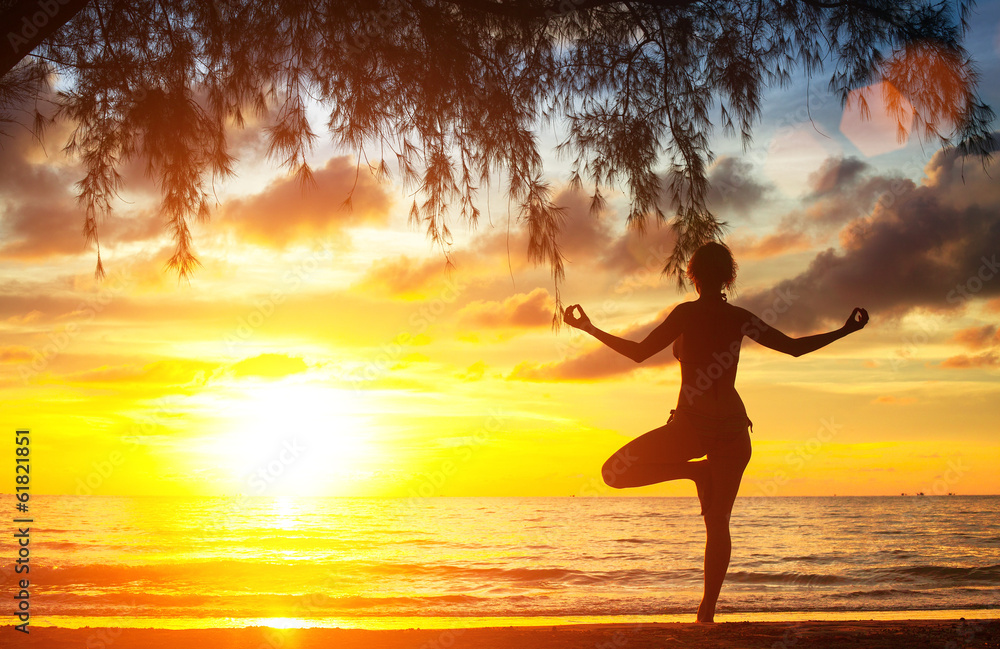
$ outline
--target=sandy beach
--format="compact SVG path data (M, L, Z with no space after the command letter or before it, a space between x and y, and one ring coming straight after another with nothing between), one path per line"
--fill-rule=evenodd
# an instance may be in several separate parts
M708 625L678 623L646 624L569 625L548 627L511 627L438 630L276 629L264 628L173 630L94 628L70 629L38 627L24 635L7 626L0 646L39 647L54 649L85 646L91 649L152 649L180 647L226 649L303 649L334 647L341 649L448 649L465 647L479 649L507 648L528 649L591 649L687 647L734 649L817 647L828 649L864 647L874 649L935 647L943 649L963 647L1000 648L1000 620L869 621L737 622Z

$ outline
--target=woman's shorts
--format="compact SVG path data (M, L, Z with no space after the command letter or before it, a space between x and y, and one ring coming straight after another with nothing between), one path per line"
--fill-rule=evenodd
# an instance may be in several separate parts
M723 442L732 440L748 430L752 431L752 421L744 415L720 417L702 414L687 408L679 408L670 411L670 416L667 423L675 421L680 425L693 428L700 436L709 440Z

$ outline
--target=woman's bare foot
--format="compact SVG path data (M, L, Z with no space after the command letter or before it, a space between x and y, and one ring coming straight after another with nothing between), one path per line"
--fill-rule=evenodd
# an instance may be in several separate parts
M700 604L697 616L697 623L706 624L714 624L714 606L711 607L711 611L704 601Z

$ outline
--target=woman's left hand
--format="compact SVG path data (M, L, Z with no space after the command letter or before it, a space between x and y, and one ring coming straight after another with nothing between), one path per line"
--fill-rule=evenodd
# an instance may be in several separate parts
M567 306L564 312L564 321L571 326L585 331L591 327L591 321L579 304ZM574 316L573 311L576 310L579 312L579 316Z
M869 316L867 311L862 308L855 308L848 319L843 328L849 333L855 332L863 328L869 322Z

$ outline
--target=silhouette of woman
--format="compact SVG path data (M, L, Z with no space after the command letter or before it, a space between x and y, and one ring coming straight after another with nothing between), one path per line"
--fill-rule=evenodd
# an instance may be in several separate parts
M590 334L615 351L639 363L674 343L674 353L681 366L681 386L677 404L666 424L632 440L608 459L601 471L606 484L615 488L637 487L677 479L690 479L695 482L706 527L706 544L704 568L704 596L697 613L698 622L713 622L716 604L729 563L731 551L729 520L744 470L752 454L749 430L753 428L735 385L741 343L744 336L764 346L796 357L816 350L864 327L870 319L865 309L855 308L843 327L834 331L792 339L745 309L727 303L724 291L733 285L738 268L730 250L724 244L713 242L701 246L691 258L686 274L699 293L699 299L679 304L642 342L629 341L603 331L593 325L578 303L565 308L564 322Z

